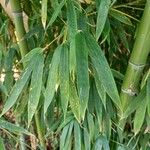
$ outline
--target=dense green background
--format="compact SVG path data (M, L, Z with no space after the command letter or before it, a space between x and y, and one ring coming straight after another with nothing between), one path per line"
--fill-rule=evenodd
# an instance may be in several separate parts
M0 8L0 71L1 75L0 90L0 106L1 110L0 127L0 149L20 149L18 150L30 149L90 150L150 150L150 72L149 65L150 59L149 55L150 49L150 1L138 0L44 0L40 1L36 0L5 0L7 6L11 5L12 9L13 19L3 9L4 6ZM22 19L20 13L22 9L28 18L28 22ZM20 79L15 79L17 75Z

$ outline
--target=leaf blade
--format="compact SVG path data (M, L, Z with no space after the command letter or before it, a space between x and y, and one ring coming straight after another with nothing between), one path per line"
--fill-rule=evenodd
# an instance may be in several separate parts
M100 6L99 6L97 19L96 30L96 40L98 40L104 28L106 20L108 15L109 9L110 3L111 5L111 0L101 0Z

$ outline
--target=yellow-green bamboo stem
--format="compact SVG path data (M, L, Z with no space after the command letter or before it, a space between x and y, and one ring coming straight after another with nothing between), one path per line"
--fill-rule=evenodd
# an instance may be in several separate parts
M11 10L12 8L13 19L15 26L16 33L17 39L19 45L20 51L22 57L26 55L26 54L29 50L28 48L27 41L24 39L25 31L23 20L22 10L20 0L10 0Z
M144 66L145 68L147 58L150 51L150 12L150 0L147 0L142 18L139 26L138 29L135 42L134 45L133 50L131 54L128 66L124 80L122 87L121 95L120 95L122 103L123 109L124 110L126 109L130 100L134 98L138 93L139 87L139 83Z

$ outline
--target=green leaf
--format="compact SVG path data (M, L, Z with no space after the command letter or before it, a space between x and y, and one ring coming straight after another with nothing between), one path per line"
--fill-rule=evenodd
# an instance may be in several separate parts
M10 48L7 53L5 57L5 59L4 68L6 73L4 82L4 86L5 86L8 92L10 92L10 91L12 88L14 80L13 73L12 68L13 70L13 64L14 58L16 51L16 49L12 48Z
M62 46L58 46L60 47L57 47L53 55L52 61L49 67L50 69L49 68L49 73L46 87L44 95L45 96L44 107L44 114L46 113L49 106L54 96L55 90L56 85L58 80L58 69L60 61L60 58Z
M25 129L19 126L13 124L4 120L0 119L0 129L5 129L11 132L16 133L23 133L29 135L33 135Z
M69 100L72 111L75 117L78 121L79 123L81 119L80 118L80 107L81 109L80 104L79 98L77 94L76 88L73 82L71 80L70 82L70 87L69 91L70 89L69 94Z
M8 92L5 85L3 85L0 81L0 91L4 93L7 97L8 96Z
M96 40L98 40L104 28L106 20L108 15L109 7L111 3L111 0L101 0L100 6L99 6L97 19L96 30Z
M95 74L94 72L94 77L96 86L99 96L100 97L103 104L106 110L106 92L104 87L98 76L98 72L97 74L96 70L94 70Z
M118 79L123 80L124 79L124 75L120 73L120 72L113 69L111 69L113 76Z
M101 135L97 138L95 146L95 150L101 150L102 148L102 146L104 150L110 150L108 141L106 137L106 136Z
M69 59L68 48L66 44L65 43L62 47L60 62L61 62L60 65L60 74L59 72L60 76L60 87L61 99L61 103L64 114L64 118L66 115L67 109L69 98Z
M31 82L29 94L28 109L28 126L29 126L33 116L35 114L39 101L41 93L42 85L43 68L44 66L44 59L43 55L38 55L36 59L35 66L34 64L31 80Z
M86 109L87 109L88 100L89 96L89 81L88 64L88 50L86 45L84 36L82 32L81 32L77 33L77 34L75 38L76 48L76 60L77 76L77 86L80 100L81 104L81 117L84 119Z
M41 51L44 50L40 47L38 47L33 49L23 57L20 62L21 64L21 62L26 63L30 62L30 61L34 56L39 54L43 52Z
M47 28L46 26L46 31L49 27L50 26L51 26L57 18L60 13L62 8L64 5L66 0L62 0L61 2L57 7L56 9L55 7L54 13L53 13L51 18L49 22L48 23Z
M69 126L70 124L69 128L66 138L64 146L64 150L69 150L70 145L72 142L72 138L71 137L73 129L74 121L70 122Z
M95 126L93 118L93 116L89 113L88 112L87 119L89 132L89 137L92 142L94 138L94 130Z
M70 43L70 51L69 56L70 56L69 60L70 62L69 64L70 72L73 71L75 71L76 61L75 45L75 37L77 30L77 18L75 8L72 0L67 0L67 22L68 30L69 38L68 36Z
M1 49L0 52L0 72L2 68L2 60L3 54ZM0 48L1 48L1 47L0 46Z
M146 91L147 89L146 93L147 105L147 109L149 117L150 117L150 76L149 75L147 82L147 84Z
M110 12L109 14L116 19L121 22L128 25L132 26L132 23L128 17L122 12L118 10L112 8L111 7Z
M0 146L1 150L6 150L5 147L3 139L0 137Z
M66 125L63 129L62 133L60 137L60 149L67 150L67 147L65 146L68 146L70 139L70 137L72 132L73 126L73 122L75 121L72 121L72 122Z
M42 4L41 15L42 23L44 28L45 28L47 19L47 0L42 0L41 6Z
M137 109L135 114L134 123L134 131L135 135L139 132L142 125L144 121L146 110L147 102L146 104L145 98L143 103L141 103L141 104Z
M75 150L81 150L81 132L80 127L78 123L78 122L75 121L74 124L74 137L75 143L74 141L75 146L74 144L75 147Z
M91 150L91 143L89 134L86 128L84 128L84 142L85 150Z
M110 68L104 55L101 49L93 37L89 34L85 34L86 40L89 50L89 54L91 58L93 66L97 72L100 80L102 83L106 91L113 101L119 108L120 106L120 100L116 85Z
M26 68L23 72L20 78L20 80L19 78L13 87L11 92L5 104L4 105L4 106L1 116L4 114L14 105L18 98L21 93L22 93L23 89L27 82L30 76L32 71L32 67L35 61L35 57L29 64L28 68L27 66Z

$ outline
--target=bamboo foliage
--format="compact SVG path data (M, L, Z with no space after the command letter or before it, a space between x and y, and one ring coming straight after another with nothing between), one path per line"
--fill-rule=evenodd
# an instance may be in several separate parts
M149 91L150 87L149 54L150 46L149 42L150 36L150 23L149 19L150 9L150 1L133 1L127 0L126 2L113 0L105 0L97 1L88 0L84 1L78 0L46 0L38 1L28 0L24 2L17 0L10 0L15 28L16 36L17 36L20 53L18 53L18 46L12 43L6 27L9 26L7 17L0 8L0 36L0 71L1 75L6 74L3 82L0 83L0 96L2 100L0 104L1 111L0 126L1 131L0 136L0 148L6 149L10 144L12 149L39 149L44 150L49 149L72 150L98 150L102 149L106 150L143 149L149 149L149 126L150 114ZM29 31L25 33L22 16L22 11L29 15ZM14 78L14 70L17 70L18 79ZM26 8L29 1L31 3L30 8ZM136 35L136 39L134 41L134 35ZM26 64L22 67L21 63ZM134 30L137 26L137 31Z

